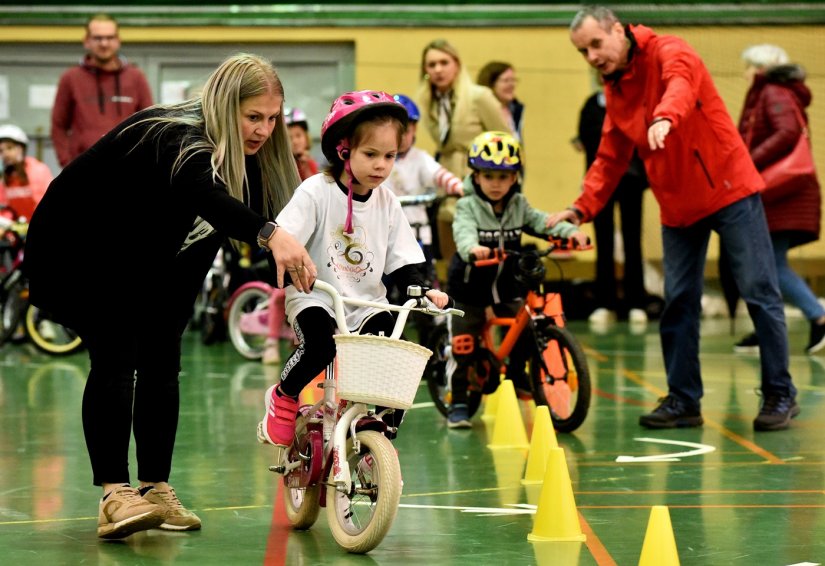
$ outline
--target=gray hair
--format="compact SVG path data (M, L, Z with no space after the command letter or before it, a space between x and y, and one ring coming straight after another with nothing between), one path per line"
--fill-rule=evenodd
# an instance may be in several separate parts
M574 17L569 28L571 32L578 30L583 24L584 20L590 17L594 19L599 24L601 28L607 31L619 20L612 10L603 6L589 6L580 10Z
M758 69L766 69L789 63L789 58L785 50L778 46L770 44L761 44L748 47L742 53L741 58L747 65L755 67Z

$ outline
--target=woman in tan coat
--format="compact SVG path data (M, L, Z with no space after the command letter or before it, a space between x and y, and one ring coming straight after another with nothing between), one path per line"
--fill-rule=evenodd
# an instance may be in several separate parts
M452 173L462 178L469 173L467 158L470 145L474 138L485 131L510 131L502 115L500 103L489 88L474 83L462 65L457 49L444 39L438 39L429 43L423 50L421 71L422 80L418 95L419 105L422 110L420 124L430 135L436 143L436 160ZM451 224L455 206L455 198L447 198L441 206L438 217L438 232L439 246L442 258L449 259L455 251L451 230Z

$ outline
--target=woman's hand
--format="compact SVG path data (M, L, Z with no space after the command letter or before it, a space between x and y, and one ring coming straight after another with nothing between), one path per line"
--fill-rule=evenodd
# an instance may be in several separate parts
M295 287L299 291L309 293L317 275L317 269L304 247L290 234L280 227L272 237L269 243L270 249L276 262L277 272L277 284L279 288L284 288L284 274L288 271Z

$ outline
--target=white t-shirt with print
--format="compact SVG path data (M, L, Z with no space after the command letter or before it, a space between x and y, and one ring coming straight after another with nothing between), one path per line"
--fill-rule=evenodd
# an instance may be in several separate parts
M423 253L395 195L383 185L376 187L365 202L353 201L353 233L348 235L343 232L347 211L347 195L329 175L321 173L308 178L300 185L289 202L277 216L277 223L304 245L318 270L318 278L334 286L343 296L384 303L388 303L386 289L381 280L383 274L392 272L406 265L424 262ZM322 306L333 316L332 302L326 293L315 290L308 294L297 291L292 285L286 289L286 312L289 322L293 323L296 315L309 306ZM348 330L355 330L376 308L345 306Z
M412 147L403 158L398 158L386 183L397 196L432 194L436 192L435 175L442 166L429 154L420 148ZM407 218L411 224L421 224L418 234L423 244L428 245L432 243L432 235L425 205L412 205L402 207Z

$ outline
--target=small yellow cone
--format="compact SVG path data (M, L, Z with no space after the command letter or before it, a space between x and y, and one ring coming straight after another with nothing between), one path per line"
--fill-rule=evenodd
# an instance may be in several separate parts
M495 419L496 414L498 407L498 401L501 388L500 385L493 393L486 395L484 402L484 410L481 418L484 420L491 420Z
M679 566L680 563L668 509L666 506L652 506L651 511L639 562L639 566Z
M587 537L582 533L563 449L558 447L549 449L546 470L537 508L532 532L527 537L529 541L584 542Z
M495 449L530 448L523 420L513 384L511 380L504 380L498 389L498 406L493 431L493 438L488 448Z
M544 479L549 452L550 448L559 448L548 406L538 406L536 410L525 474L521 484L541 484Z

